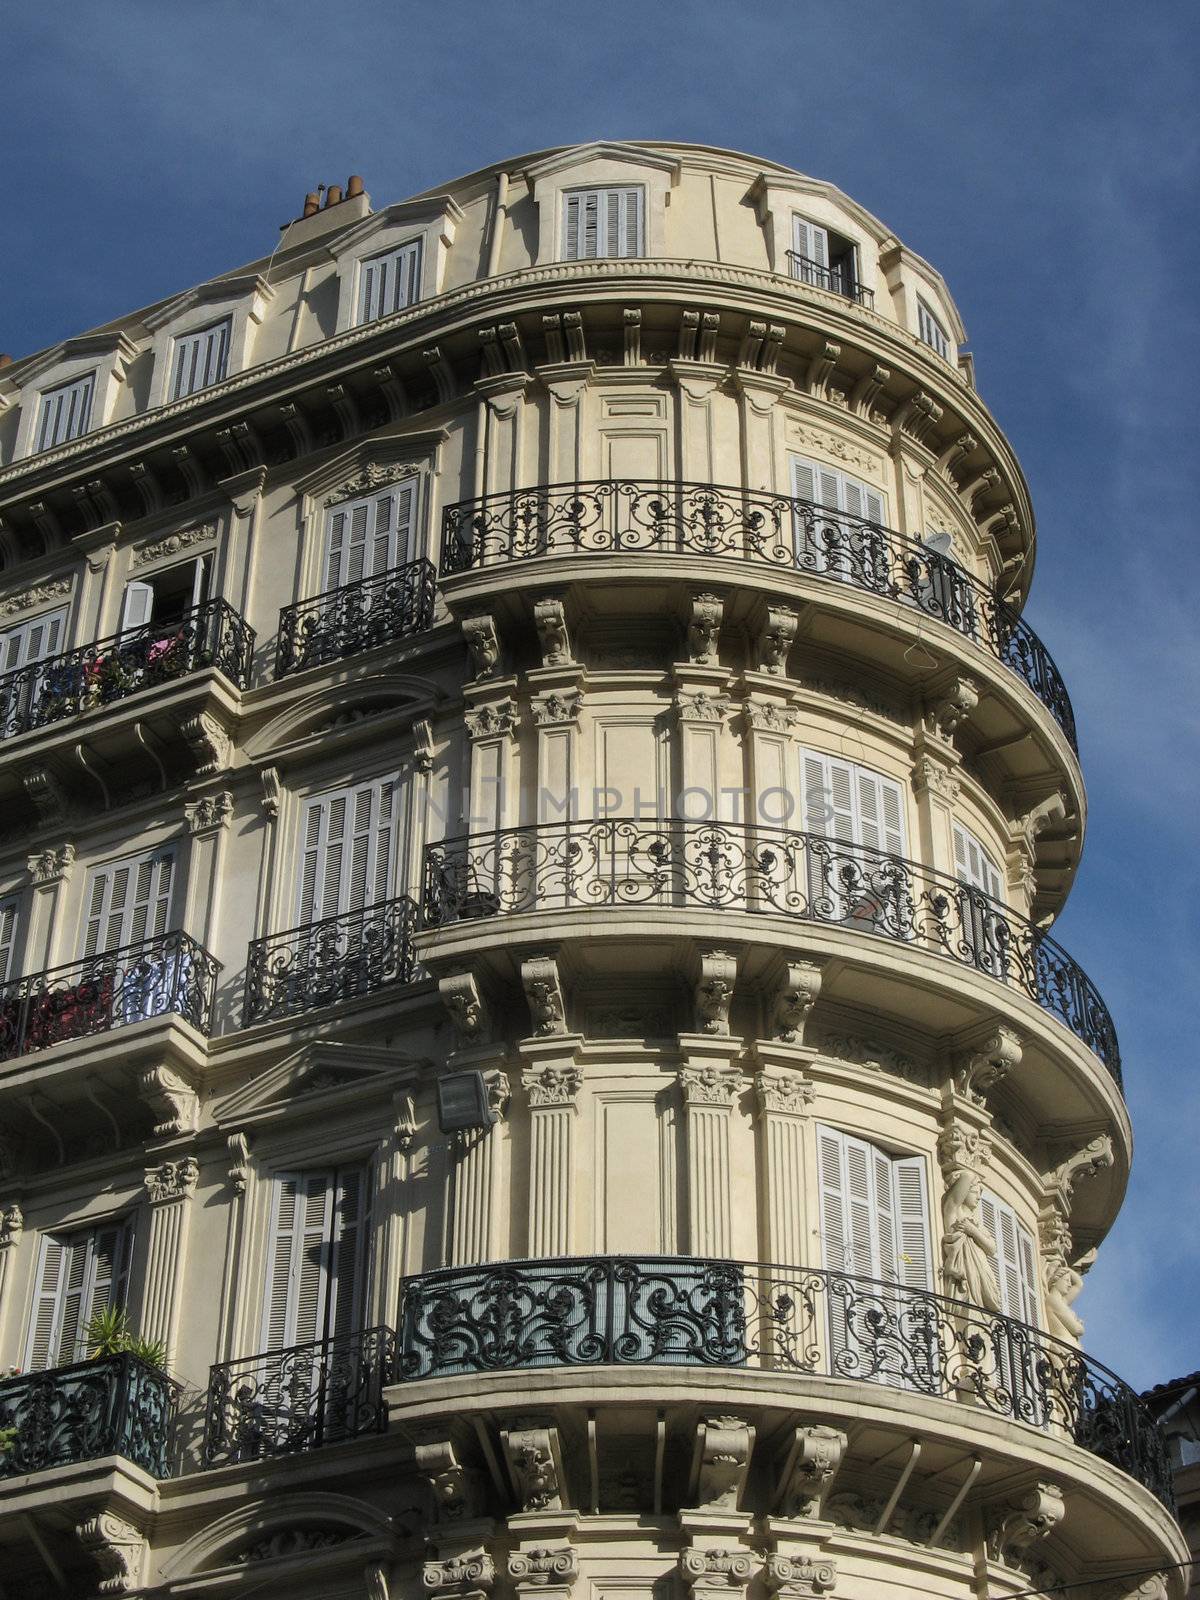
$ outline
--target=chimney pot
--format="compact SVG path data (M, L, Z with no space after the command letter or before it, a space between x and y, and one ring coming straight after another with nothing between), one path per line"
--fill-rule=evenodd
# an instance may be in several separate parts
M343 197L342 188L338 185L331 185L327 190L325 196L325 208L327 209L340 203Z
M0 370L12 364L13 359L9 353L0 353Z
M346 194L347 199L354 198L361 194L364 188L363 178L359 175L351 175L348 180Z
M308 217L315 214L320 208L320 197L317 191L306 193L302 215L304 217Z

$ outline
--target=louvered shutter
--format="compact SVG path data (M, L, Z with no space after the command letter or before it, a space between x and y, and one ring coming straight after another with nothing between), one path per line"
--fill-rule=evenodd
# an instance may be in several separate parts
M641 229L641 214L642 190L635 188L609 191L607 198L610 210L616 209L618 215L615 246L612 242L612 229L610 221L610 254L622 257L636 257L642 254Z
M343 555L350 513L343 507L338 507L331 510L326 537L326 556L323 583L323 590L333 590L342 586Z
M956 872L961 881L982 891L997 900L1002 899L1003 881L999 870L982 845L968 830L956 823L953 829Z
M900 1282L909 1288L929 1291L933 1286L925 1160L920 1157L903 1157L892 1162L899 1251L898 1274Z
M792 464L794 493L797 498L810 502L816 499L816 473L813 463L794 458Z
M89 427L96 374L89 373L84 376L43 395L39 424L37 448L39 452L69 441L86 433Z
M45 1234L41 1241L34 1302L23 1367L28 1371L41 1371L57 1361L57 1332L60 1326L60 1311L67 1261L68 1251L60 1240Z
M173 857L167 854L141 860L137 865L127 936L122 942L139 942L144 938L161 936L166 930L169 914L173 872Z
M337 915L345 908L342 903L346 846L346 822L350 807L350 792L345 791L330 796L326 802L324 854L320 879L321 885L320 903L316 914L318 918Z
M118 948L122 941L122 932L129 895L132 869L128 863L123 863L113 867L96 871L93 876L89 904L84 953L88 957Z
M323 590L335 590L387 571L409 559L416 499L416 483L411 481L373 496L333 508L328 521L323 579Z
M360 280L358 322L362 324L389 315L414 303L419 297L421 241L417 240L366 260L360 266Z
M582 228L583 196L577 192L564 196L563 231L563 259L568 260L580 259L582 255Z
M899 1277L898 1221L895 1213L895 1196L893 1186L893 1165L886 1153L867 1145L871 1167L875 1216L875 1237L874 1242L876 1258L871 1275L888 1282L896 1282Z
M296 1248L298 1202L303 1179L300 1174L278 1174L275 1181L261 1340L264 1350L281 1350L292 1342L290 1335L291 1317L290 1313L293 1258Z
M99 1229L87 1239L87 1267L85 1285L80 1307L80 1319L75 1338L75 1355L65 1359L82 1359L87 1356L86 1327L91 1318L111 1307L122 1307L126 1304L129 1266L132 1242L131 1228L124 1224L111 1224ZM64 1350L66 1345L67 1330L64 1323Z
M331 1173L312 1173L304 1175L299 1197L297 1237L298 1252L294 1267L294 1325L289 1331L288 1343L309 1343L324 1336L330 1271L330 1247L335 1179Z
M18 923L19 903L18 898L14 898L0 902L0 984L6 982L15 969L13 961Z
M165 932L169 921L174 862L173 852L117 863L93 873L89 895L83 954L88 958Z
M904 851L903 796L900 785L883 775L855 765L852 769L857 793L859 827L856 842L893 855L902 855Z
M343 582L347 584L358 583L364 576L366 561L368 526L371 509L370 502L359 502L350 510L349 531L344 567L345 573Z
M123 602L120 629L121 633L130 632L151 621L154 599L154 591L151 584L138 581L130 581L126 586Z
M367 1174L364 1168L353 1168L337 1173L331 1252L332 1278L328 1327L336 1338L358 1331L364 1297L365 1255L368 1231L367 1202Z
M1004 1314L1036 1326L1038 1321L1036 1250L1032 1236L1021 1224L1012 1208L992 1192L985 1190L981 1197L979 1211L983 1225L996 1244L995 1272L1001 1294L1001 1302Z
M820 1199L820 1222L823 1265L826 1270L839 1273L847 1270L848 1258L847 1204L843 1171L842 1136L833 1130L822 1127L818 1129L818 1156Z
M304 926L320 919L318 888L327 802L324 798L309 801L305 808L302 827L303 843L297 923Z
M387 555L386 565L390 567L406 564L414 559L413 538L417 497L417 482L415 478L398 485L393 494L391 541Z
M303 817L298 923L305 925L391 898L396 846L397 782L393 777L351 789L335 791L309 800Z
M827 270L829 263L828 235L825 229L797 215L793 218L794 240L794 250L800 256L813 263L820 269Z
M229 318L191 334L179 337L175 344L175 370L172 391L172 399L184 398L221 381L226 375L231 324Z
M0 636L0 670L7 671L30 665L54 655L61 650L67 612L63 610L36 618Z

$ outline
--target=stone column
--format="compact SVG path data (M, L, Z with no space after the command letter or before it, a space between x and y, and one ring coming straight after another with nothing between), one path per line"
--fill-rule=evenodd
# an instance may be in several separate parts
M714 436L711 397L719 385L726 380L728 368L719 364L673 358L669 367L679 389L679 420L683 476L686 481L705 483L725 480L714 468Z
M742 811L738 796L720 792L732 786L722 783L722 739L731 704L725 696L730 681L723 668L679 663L675 667L679 760L679 793L676 803L677 813L689 822L722 820L740 823Z
M550 447L551 483L574 483L582 479L583 397L594 370L593 363L585 361L553 362L537 368L537 376L551 396L553 403L550 415Z
M952 877L955 873L952 827L952 809L958 797L960 787L953 754L934 749L922 739L916 753L912 781L917 802L920 849L913 854L937 870Z
M464 715L471 746L467 826L470 833L488 832L504 827L512 801L512 758L518 723L518 710L515 701L501 695L515 687L515 680L505 679L487 684L488 699L472 697L473 702Z
M683 1102L687 1156L687 1250L696 1256L727 1257L732 1250L732 1201L730 1147L730 1120L742 1077L734 1062L741 1049L741 1041L697 1035L680 1035L680 1046L685 1058L678 1075Z
M387 1136L380 1141L375 1171L377 1190L373 1208L376 1236L372 1321L393 1326L397 1316L397 1290L404 1272L408 1220L406 1211L411 1173L410 1153L416 1132L415 1110L411 1094L400 1089L393 1096L393 1123Z
M499 374L477 380L476 389L488 406L488 435L486 473L489 493L503 493L522 486L523 479L524 421L525 412L524 395L531 380L524 372Z
M779 399L794 388L790 380L776 375L754 372L740 367L734 379L740 402L743 481L748 487L764 487L785 481L785 462L782 458L782 438L778 435L776 409Z
M150 1209L150 1228L142 1311L139 1332L145 1339L162 1341L167 1350L168 1366L173 1356L179 1297L182 1285L192 1198L199 1174L199 1165L193 1157L187 1156L177 1160L168 1160L146 1171L144 1180Z
M10 1296L6 1296L5 1291L10 1268L10 1262L14 1261L23 1234L24 1222L21 1206L16 1200L6 1203L0 1210L0 1349L5 1330L6 1316Z
M577 1096L583 1077L578 1061L583 1035L562 1033L551 1037L525 1039L517 1046L524 1062L522 1085L529 1099L528 1239L527 1252L530 1257L558 1257L571 1255L574 1235L575 1126L577 1117ZM523 974L538 963L527 960L522 967Z
M536 814L539 824L561 823L578 816L578 750L584 673L582 667L568 667L535 669L527 675L533 695L531 706L537 737L536 783L537 787Z
M473 973L465 972L439 979L439 992L455 1026L460 1046L447 1057L446 1074L473 1070L483 1074L491 1109L498 1119L487 1126L452 1134L446 1248L448 1265L469 1265L495 1259L499 1240L497 1197L499 1186L499 1129L509 1105L508 1079L504 1069L505 1049L502 1043L493 1043L489 1008Z
M88 644L116 629L119 622L119 606L114 605L112 599L115 563L113 559L122 528L121 522L113 521L74 537L70 543L85 559L74 619L75 637L80 645Z
M208 948L215 943L214 927L226 839L233 812L233 796L227 789L203 797L185 807L190 840L185 886L185 900L181 921L182 929Z
M228 497L233 512L225 548L223 571L214 575L214 591L218 584L227 599L234 603L245 620L251 623L251 597L255 589L254 579L260 518L259 511L267 470L264 466L256 466L219 481L220 487Z

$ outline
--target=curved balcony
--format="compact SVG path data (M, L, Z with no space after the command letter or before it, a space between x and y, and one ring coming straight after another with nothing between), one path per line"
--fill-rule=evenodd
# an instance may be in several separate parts
M817 1269L705 1259L595 1257L506 1263L439 1270L405 1279L399 1337L399 1382L477 1372L611 1364L726 1367L881 1384L985 1410L1074 1443L1129 1474L1172 1508L1171 1474L1163 1439L1154 1418L1131 1387L1081 1351L1015 1319L923 1290Z
M432 626L437 578L431 562L421 559L343 586L281 610L275 671L277 679L313 666L332 663L382 644L398 642Z
M430 929L469 919L542 911L646 906L744 912L839 926L860 933L911 945L967 966L1025 993L1087 1045L1120 1087L1120 1053L1113 1021L1096 987L1073 959L1041 929L973 887L892 854L811 833L747 825L676 820L606 818L530 825L465 836L426 847L422 924Z
M168 627L153 622L25 666L0 677L0 739L40 729L124 699L140 691L174 681L206 668L219 670L240 689L247 688L255 635L237 612L223 600L212 600L188 612L181 621Z
M1077 754L1073 709L1063 679L1043 643L1016 611L954 561L882 525L795 498L710 484L605 481L532 487L451 504L444 511L441 571L447 576L493 564L571 555L643 554L761 563L841 584L909 606L979 645L1022 680L1045 706Z
M159 1479L168 1476L170 1436L179 1398L179 1385L167 1375L126 1353L11 1378L0 1382L0 1430L12 1430L11 1443L0 1452L0 1479L119 1454Z

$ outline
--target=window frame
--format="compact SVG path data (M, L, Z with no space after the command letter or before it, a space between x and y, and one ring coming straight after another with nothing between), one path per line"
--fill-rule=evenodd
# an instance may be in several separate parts
M366 326L419 303L422 298L422 283L424 248L425 241L420 233L369 255L357 258L356 265L355 311L354 326ZM370 269L392 267L400 281L407 281L411 293L401 302L368 314L366 305L369 289L367 276ZM406 257L411 264L403 275L399 271L399 263Z
M949 332L942 320L928 303L922 295L916 294L917 312L917 338L945 361L951 363L953 344Z
M76 946L79 961L90 961L134 943L159 937L174 930L181 907L181 869L180 852L175 841L171 841L151 849L93 864L87 871L81 903ZM103 939L103 928L114 920L112 905L112 876L124 869L130 873L124 900L115 915L120 923L121 937L115 944ZM143 865L151 868L147 895L144 902L137 897L138 871ZM138 939L132 935L139 906L144 903L147 909L146 925ZM94 920L98 922L95 948L89 950L89 929ZM97 884L107 877L109 881L102 890L98 907L93 911ZM161 887L164 865L169 862L168 884L164 895ZM160 928L158 910L160 903L163 907Z
M98 373L96 368L92 369L38 392L36 435L31 454L39 455L85 436L92 431L92 422L95 406ZM81 425L71 430L68 420L68 431L53 439L46 439L47 423L49 419L49 407L52 402L86 386Z
M96 1312L96 1256L101 1235L113 1230L117 1237L113 1271L108 1280L109 1292L103 1306L127 1306L135 1241L134 1219L126 1214L61 1232L51 1229L42 1232L35 1261L32 1297L23 1352L23 1371L52 1371L61 1366L70 1366L86 1357L85 1327ZM65 1303L69 1288L69 1251L84 1248L83 1280L79 1288L80 1302L73 1349L66 1361L53 1357L61 1352ZM51 1246L60 1249L58 1280L46 1343L46 1362L37 1366L42 1303L47 1297L44 1282Z
M167 404L183 400L221 383L229 374L230 351L233 332L233 318L231 313L197 328L179 332L172 336L171 371ZM216 374L205 381L181 388L181 382L188 346L195 346L198 354L200 342L209 338L214 334L221 334Z
M646 254L646 227L647 193L645 183L595 184L563 188L560 192L559 258L562 262L645 259ZM570 210L571 201L580 201L581 208L591 195L597 198L596 238L597 248L595 254L571 253L572 238ZM621 211L626 208L629 196L636 196L634 223L634 250L622 249L612 252L598 248L603 239L606 245L611 228L610 209L616 202L618 209L617 228L621 230ZM628 216L624 220L627 243Z

